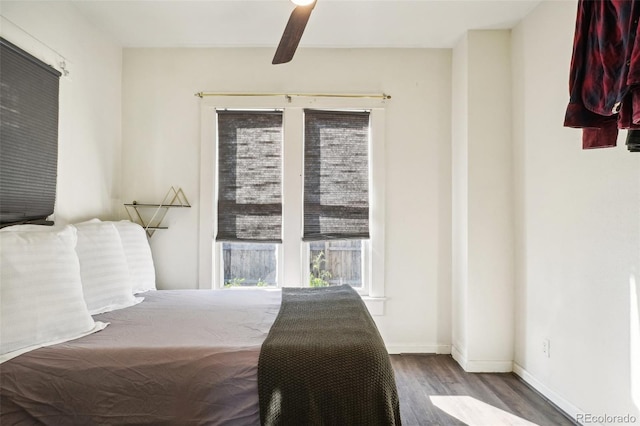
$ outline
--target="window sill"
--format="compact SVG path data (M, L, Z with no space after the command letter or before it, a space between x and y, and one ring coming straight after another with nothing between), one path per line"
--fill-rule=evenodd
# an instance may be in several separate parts
M369 311L372 316L383 316L385 312L385 303L388 298L382 297L376 297L362 296L362 299L367 307Z
M361 295L361 297L367 307L369 311L372 316L383 316L385 313L385 305L387 298L385 297L373 297ZM229 287L217 288L214 290L235 291L241 291L256 290L256 289L264 291L281 291L281 288L277 287L269 287L239 286L237 287Z

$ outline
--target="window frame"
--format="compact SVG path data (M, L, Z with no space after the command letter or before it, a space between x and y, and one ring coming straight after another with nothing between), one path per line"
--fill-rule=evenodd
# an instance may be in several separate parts
M369 183L370 213L370 240L365 241L363 253L363 287L359 290L373 314L383 314L384 309L385 279L385 170L384 163L385 141L385 101L381 99L337 97L235 96L224 96L206 97L201 100L201 142L199 228L199 256L198 287L205 289L223 289L223 280L220 275L222 254L221 245L215 241L217 182L217 129L216 110L223 109L267 110L282 109L284 114L283 131L284 136L282 157L283 189L283 243L278 245L278 270L279 287L304 285L308 283L308 244L302 241L303 169L304 108L335 110L370 110ZM299 256L283 257L284 252L298 252ZM298 161L287 161L293 157Z

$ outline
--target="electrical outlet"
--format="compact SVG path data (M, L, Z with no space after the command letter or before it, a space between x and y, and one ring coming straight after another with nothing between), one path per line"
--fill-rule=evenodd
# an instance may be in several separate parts
M550 340L548 339L544 339L542 343L542 350L544 355L548 358L550 357Z

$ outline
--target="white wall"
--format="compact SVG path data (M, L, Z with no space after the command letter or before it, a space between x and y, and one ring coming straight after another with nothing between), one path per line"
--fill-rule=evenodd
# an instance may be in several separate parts
M123 195L126 200L151 201L161 198L170 185L182 186L194 209L171 211L167 217L169 230L156 232L151 240L160 288L192 288L197 286L198 217L200 124L200 101L194 94L200 91L235 92L306 92L390 93L392 97L386 108L386 251L385 295L388 299L385 316L376 318L387 344L396 349L429 352L448 351L450 342L450 108L450 50L375 50L321 49L299 50L291 64L271 66L272 49L125 49L123 64Z
M386 162L386 316L377 318L383 337L393 349L409 351L446 352L450 346L452 193L451 166L451 84L462 89L470 77L466 66L452 70L450 50L300 50L290 65L270 66L272 49L129 49L124 51L93 28L71 5L55 2L1 2L2 36L51 63L61 54L69 61L70 78L61 78L58 196L55 214L59 222L123 215L122 201L158 201L172 184L182 187L195 208L169 213L169 230L157 232L151 240L161 289L197 287L197 266L200 118L198 91L315 92L386 92L394 96L387 107ZM579 130L562 128L575 15L575 1L542 2L512 33L513 85L514 198L516 239L516 310L515 370L570 414L640 415L640 327L637 284L640 280L640 155L628 153L625 148L581 151ZM468 131L468 105L455 103L452 114L464 116L454 128L454 142ZM469 171L462 167L453 178L454 186L466 185ZM465 303L454 303L454 317L468 313ZM541 349L544 338L551 341L551 357L545 358ZM458 161L468 146L452 155Z
M568 77L576 12L576 1L544 2L513 30L514 129L515 197L517 240L517 258L515 371L530 381L573 416L579 413L618 415L632 414L640 421L640 369L638 299L630 290L640 279L640 154L628 152L624 146L625 131L621 132L617 148L585 151L581 149L581 131L562 127L568 96ZM550 358L542 354L543 339L550 339Z
M468 280L468 166L469 105L468 98L469 68L468 39L465 35L457 44L453 50L452 59L452 228L452 352L458 351L464 359L468 357L468 342L468 300L467 296Z
M122 51L120 47L95 29L69 3L55 2L3 2L0 6L2 36L48 63L57 66L58 58L65 57L70 76L60 78L58 175L55 217L56 223L69 223L94 217L109 218L118 215L120 200L121 125L121 81Z
M513 225L512 216L511 61L510 31L506 30L470 30L453 51L453 86L454 110L452 118L453 170L453 294L453 357L468 371L496 372L512 370L513 350Z

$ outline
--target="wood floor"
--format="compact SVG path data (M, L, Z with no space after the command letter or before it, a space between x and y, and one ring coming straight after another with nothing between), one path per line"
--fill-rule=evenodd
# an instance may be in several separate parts
M467 373L448 355L412 355L392 355L391 360L395 373L399 396L402 421L404 426L441 425L474 425L491 426L514 425L560 426L577 424L570 420L512 373L495 374L481 373Z

